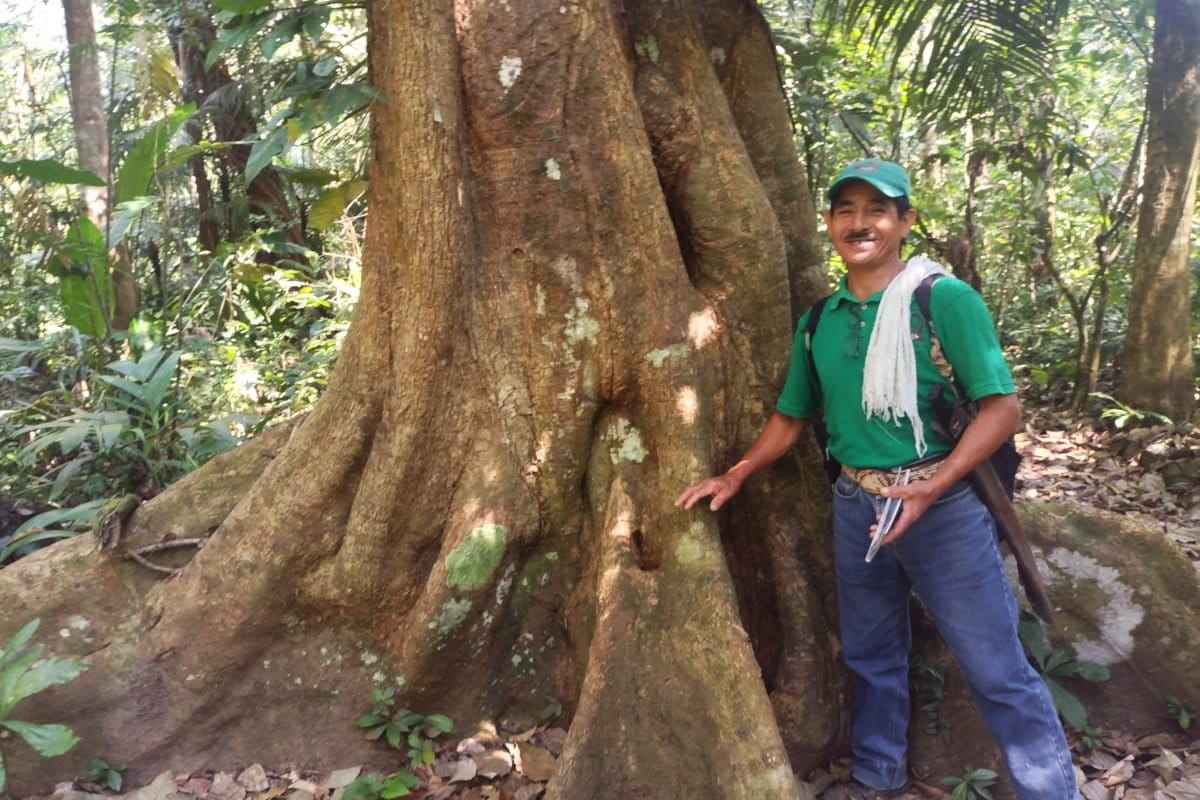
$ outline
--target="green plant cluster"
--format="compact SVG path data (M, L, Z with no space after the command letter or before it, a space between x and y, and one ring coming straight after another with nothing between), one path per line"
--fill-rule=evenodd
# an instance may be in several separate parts
M342 800L374 800L379 797L385 800L408 796L421 782L411 770L423 765L430 765L436 760L435 743L438 738L454 730L453 722L445 715L437 714L424 715L407 708L395 709L395 687L373 689L371 709L356 722L368 739L385 741L393 750L405 750L410 769L402 769L385 776L378 773L368 773L355 779L344 791Z
M1048 650L1041 620L1031 613L1023 610L1018 623L1018 633L1032 664L1044 681L1058 712L1066 723L1095 740L1094 732L1089 723L1086 709L1078 697L1066 688L1061 682L1065 679L1078 678L1094 682L1107 681L1110 676L1106 666L1079 658L1074 648L1069 645L1059 644Z
M57 657L43 657L44 650L41 645L30 643L41 622L35 619L23 626L9 641L0 653L0 729L16 735L41 755L47 757L61 755L76 745L79 740L71 729L61 724L27 722L14 718L15 707L24 700L54 685L71 682L90 666L80 659ZM3 738L0 736L0 792L4 791L7 784L7 773L3 751Z

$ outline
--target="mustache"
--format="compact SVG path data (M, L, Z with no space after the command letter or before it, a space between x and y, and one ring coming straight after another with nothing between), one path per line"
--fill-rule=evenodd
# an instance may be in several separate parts
M873 238L872 232L866 229L847 233L844 237L845 241L852 242L865 240Z

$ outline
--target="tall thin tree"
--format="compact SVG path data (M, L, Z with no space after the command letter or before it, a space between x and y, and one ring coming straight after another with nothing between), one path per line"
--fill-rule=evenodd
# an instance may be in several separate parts
M1119 392L1122 401L1131 406L1161 413L1176 419L1191 419L1196 409L1190 309L1189 262L1200 158L1200 0L1157 0L1154 43L1147 93L1148 124L1146 170L1135 257L1135 270Z

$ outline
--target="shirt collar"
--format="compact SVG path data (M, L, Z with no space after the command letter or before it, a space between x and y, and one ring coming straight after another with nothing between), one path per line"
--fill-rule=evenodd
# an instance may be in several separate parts
M851 293L848 287L848 276L843 275L838 284L837 288L830 296L831 307L838 308L843 302L855 305L864 303L871 304L878 304L880 301L885 290L882 289L874 293L864 300L861 300Z

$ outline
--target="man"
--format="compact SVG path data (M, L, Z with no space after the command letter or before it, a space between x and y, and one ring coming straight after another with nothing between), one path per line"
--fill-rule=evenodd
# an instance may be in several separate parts
M1004 757L1020 800L1071 800L1078 797L1068 746L1046 686L1028 664L1018 638L1015 600L999 554L994 520L964 478L1014 431L1021 417L1012 381L984 302L967 284L945 275L933 284L929 307L938 338L959 382L978 405L978 415L955 444L937 437L930 388L945 382L930 357L930 332L912 294L923 277L942 268L927 259L900 260L900 248L916 217L908 178L899 165L876 158L853 162L836 177L828 191L827 229L848 273L824 307L808 351L804 335L808 314L800 320L788 377L774 414L743 458L726 472L685 488L675 504L689 509L706 496L714 512L736 494L747 477L789 451L814 416L824 413L829 451L844 467L834 486L834 549L843 655L855 678L850 797L872 798L899 795L907 784L909 594L915 590L954 653ZM902 500L901 511L874 559L866 561L870 540L887 497ZM909 469L909 483L894 486L897 466Z

